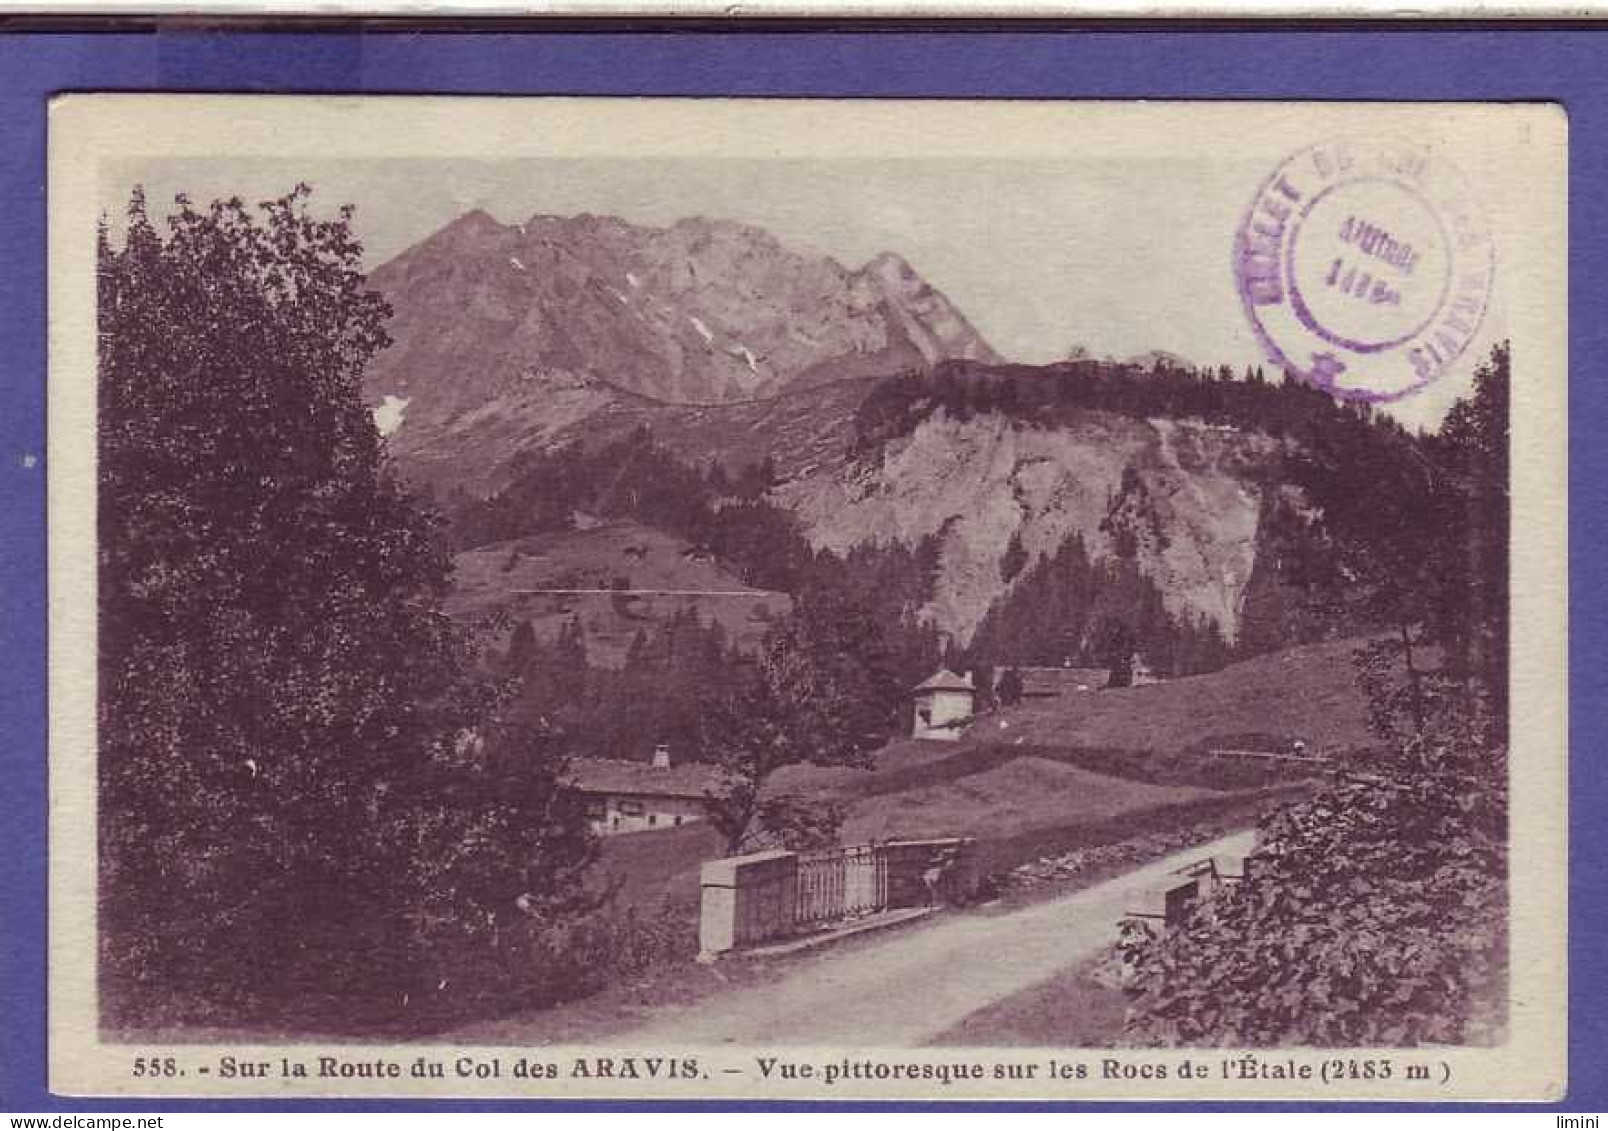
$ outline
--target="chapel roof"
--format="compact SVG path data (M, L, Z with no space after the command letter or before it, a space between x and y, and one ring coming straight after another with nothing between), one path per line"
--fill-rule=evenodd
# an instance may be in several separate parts
M976 692L970 675L960 676L946 668L942 668L912 690L916 693L931 691L947 691Z

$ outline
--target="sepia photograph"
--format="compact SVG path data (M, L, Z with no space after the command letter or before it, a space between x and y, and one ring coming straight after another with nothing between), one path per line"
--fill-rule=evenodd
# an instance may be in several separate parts
M1550 106L73 96L51 108L52 1077L82 1094L691 1097L1548 1099L1565 1081L1565 117Z

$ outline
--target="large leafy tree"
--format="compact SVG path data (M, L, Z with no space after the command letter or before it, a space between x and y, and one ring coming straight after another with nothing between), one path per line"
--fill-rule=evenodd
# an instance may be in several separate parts
M160 226L135 192L120 246L103 230L99 251L99 769L100 899L103 970L125 985L182 985L251 994L302 989L402 990L427 978L434 943L509 912L521 895L557 893L586 854L547 767L514 775L467 737L493 706L492 688L476 679L467 644L440 610L451 564L433 525L391 473L358 386L364 366L386 343L387 305L366 287L348 211L320 220L302 187L255 210L233 199L199 210L183 198Z
M711 818L733 854L764 840L804 849L833 841L844 814L831 804L768 791L767 786L776 771L798 764L868 766L903 693L894 660L869 609L836 587L820 586L801 594L795 611L768 632L755 663L730 689L707 698L702 713L702 755L720 768L724 785L708 802Z

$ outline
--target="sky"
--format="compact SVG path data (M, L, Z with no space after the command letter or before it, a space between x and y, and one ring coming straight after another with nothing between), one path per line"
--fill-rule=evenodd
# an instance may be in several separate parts
M253 201L278 196L305 179L324 208L355 204L355 226L374 267L475 207L513 224L538 213L614 215L638 224L662 226L690 216L728 219L766 227L787 245L856 267L883 251L897 252L956 305L1001 354L1014 361L1041 363L1064 358L1074 345L1119 359L1159 348L1201 365L1231 364L1236 371L1264 361L1247 324L1230 271L1235 230L1267 170L1265 159L1203 148L1192 158L1183 146L1164 157L967 158L832 159L539 157L502 160L407 158L307 160L186 158L120 163L107 178L104 198L113 213L134 182L143 183L154 208L182 190L198 201L236 194ZM1445 381L1391 410L1408 424L1432 426L1467 382Z

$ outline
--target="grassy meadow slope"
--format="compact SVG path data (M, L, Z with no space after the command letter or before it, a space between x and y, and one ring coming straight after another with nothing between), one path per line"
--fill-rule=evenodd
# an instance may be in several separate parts
M620 668L637 630L652 630L684 607L694 607L702 619L719 621L731 640L741 645L755 644L773 620L791 608L787 595L749 588L711 559L691 555L689 542L635 522L623 521L565 533L535 535L480 547L457 554L454 590L446 606L451 614L468 618L504 611L514 620L530 620L539 639L553 640L568 619L580 618L591 665ZM535 593L531 590L568 590L584 592Z
M1020 746L1165 753L1237 744L1242 736L1255 735L1284 741L1303 740L1312 754L1366 749L1374 742L1367 728L1367 707L1357 682L1351 656L1361 642L1353 639L1300 646L1265 654L1212 673L1143 686L1029 701L979 721L966 733L966 743L1001 743Z
M1203 797L1206 791L1196 787L1150 784L1093 772L1050 759L1027 756L967 776L897 792L870 795L855 802L842 833L846 842L952 836L958 831L981 838L1018 834L1039 828L1105 820L1119 815Z

